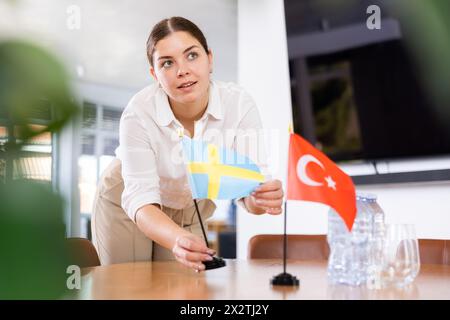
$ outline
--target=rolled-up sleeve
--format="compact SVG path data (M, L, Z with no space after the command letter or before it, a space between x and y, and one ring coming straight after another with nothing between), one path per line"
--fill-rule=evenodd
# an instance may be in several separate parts
M124 190L122 194L122 207L130 218L135 222L136 214L139 209L144 205L156 203L161 205L161 201L159 183L159 179L156 162L156 155L144 126L142 122L134 111L125 111L120 120L119 139L120 143L117 154L122 163L122 174L124 182Z

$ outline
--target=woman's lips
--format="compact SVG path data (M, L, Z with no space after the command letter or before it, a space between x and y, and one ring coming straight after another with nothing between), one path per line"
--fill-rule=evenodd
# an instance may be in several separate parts
M192 90L192 89L197 83L197 81L189 81L191 82L187 82L177 88L183 91L188 91Z

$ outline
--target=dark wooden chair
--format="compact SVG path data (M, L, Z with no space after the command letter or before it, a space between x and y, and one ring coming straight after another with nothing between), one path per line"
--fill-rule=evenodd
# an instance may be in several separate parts
M420 259L422 264L439 264L450 265L450 240L445 240L423 239L419 239L419 245Z
M67 249L69 253L70 263L74 265L78 265L81 268L97 266L100 266L100 261L96 250L93 244L88 239L82 238L67 238L66 241Z
M287 259L308 260L328 260L329 250L326 235L288 235L287 246ZM283 255L283 235L264 234L254 236L249 240L248 255L248 259L282 259ZM420 259L422 264L441 264L450 265L450 240L419 239L419 245Z
M327 241L326 235L287 235L287 251L286 253L287 259L304 260L328 260L329 248ZM248 250L248 259L283 259L283 235L279 234L261 234L253 236L249 241Z

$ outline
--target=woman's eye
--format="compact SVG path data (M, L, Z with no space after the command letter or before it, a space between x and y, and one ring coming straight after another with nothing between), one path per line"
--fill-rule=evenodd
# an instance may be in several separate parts
M172 65L172 61L168 60L167 60L163 62L161 66L164 68L167 68L171 66Z
M191 60L192 60L198 57L198 54L195 52L190 52L188 55L188 59Z

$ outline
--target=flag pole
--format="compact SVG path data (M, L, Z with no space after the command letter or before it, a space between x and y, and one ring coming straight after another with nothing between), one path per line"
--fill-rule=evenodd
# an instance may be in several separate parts
M271 279L271 283L272 285L283 286L299 286L299 279L298 279L294 276L286 272L286 264L287 256L286 258L287 246L287 235L286 231L287 219L287 200L285 201L284 216L284 224L283 247L283 273L281 273Z
M211 261L202 261L202 262L205 266L205 270L207 270L219 268L226 266L226 262L220 257L211 257L214 259ZM204 238L207 247L210 248L210 247L206 234L205 230L199 210L197 202L195 198L193 199L196 211L200 224Z
M287 201L285 201L284 212L284 227L283 246L283 273L286 273L286 269L287 251L287 235L286 231L287 225Z
M299 286L299 279L292 275L286 272L287 254L287 230L286 232L287 226L287 198L284 203L284 222L283 245L283 273L281 273L271 279L271 284L275 286L290 286L294 287ZM291 125L289 127L289 134L292 134L293 131Z
M207 238L205 230L201 217L196 199L193 199L194 203L198 218L200 222L201 228L204 238L206 244L209 249L210 247L210 245Z

